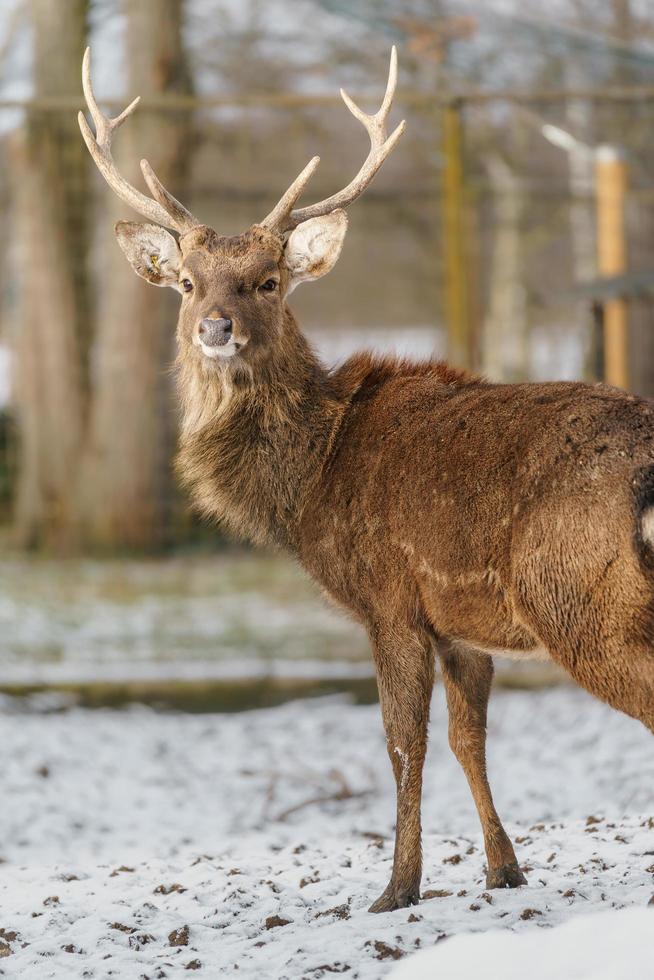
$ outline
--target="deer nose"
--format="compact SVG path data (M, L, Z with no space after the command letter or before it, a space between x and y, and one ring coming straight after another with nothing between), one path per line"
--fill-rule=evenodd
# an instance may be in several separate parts
M230 339L232 335L232 323L231 319L225 318L214 319L208 318L203 318L199 328L199 337L203 344L210 347L216 347L225 345Z

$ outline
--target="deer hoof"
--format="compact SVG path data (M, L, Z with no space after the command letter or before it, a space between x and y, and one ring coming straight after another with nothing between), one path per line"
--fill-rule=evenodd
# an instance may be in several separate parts
M379 898L370 906L368 911L372 913L378 913L392 911L412 905L418 905L420 897L418 886L409 889L397 887L391 882Z
M527 884L527 880L516 862L511 862L494 869L489 869L486 876L486 886L488 889L509 888L515 888L523 886Z

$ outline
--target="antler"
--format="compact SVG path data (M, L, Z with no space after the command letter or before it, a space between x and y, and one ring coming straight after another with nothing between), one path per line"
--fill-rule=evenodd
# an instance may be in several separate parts
M285 193L275 207L262 221L262 225L280 232L290 230L307 219L320 216L339 208L346 208L366 189L405 130L405 120L401 122L389 137L386 131L386 121L392 104L397 82L397 55L395 45L391 52L389 75L385 94L380 108L376 114L368 115L359 108L342 88L340 93L348 109L367 131L370 138L370 152L356 177L342 190L315 204L294 210L294 206L319 163L320 157L314 157Z
M149 198L134 187L119 173L111 153L111 144L114 133L134 110L140 101L139 96L115 118L105 117L99 108L93 92L91 77L91 49L87 47L84 56L82 70L82 81L85 99L95 127L94 135L83 113L79 112L78 119L83 138L96 165L108 184L120 199L149 220L183 234L199 224L197 219L165 189L146 160L141 161L142 172L154 199Z

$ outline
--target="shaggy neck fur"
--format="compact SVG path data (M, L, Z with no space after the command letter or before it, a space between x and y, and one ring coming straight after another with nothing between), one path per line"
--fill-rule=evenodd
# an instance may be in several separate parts
M198 358L189 341L179 338L178 383L182 409L181 441L176 466L199 511L225 525L234 535L259 543L278 544L298 554L297 533L302 512L312 490L318 485L338 441L347 437L349 417L356 402L386 383L403 383L417 377L428 378L445 391L475 379L440 362L421 363L358 352L335 372L328 372L310 348L290 311L286 308L282 332L265 356L249 365L237 360L224 366Z
M237 535L257 543L274 543L294 549L294 531L308 492L318 479L343 416L346 400L340 397L332 380L300 332L291 313L287 309L282 337L266 359L254 368L201 363L186 350L180 347L178 380L182 406L181 446L177 461L178 470L201 512L224 523Z

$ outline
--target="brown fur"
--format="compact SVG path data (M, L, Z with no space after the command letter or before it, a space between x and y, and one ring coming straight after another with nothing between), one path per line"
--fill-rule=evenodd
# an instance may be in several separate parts
M178 327L180 395L184 412L178 470L200 509L244 539L282 546L294 555L334 600L365 624L372 642L389 754L397 782L397 836L392 880L372 910L387 910L418 901L421 874L420 799L435 651L440 659L450 716L449 742L465 772L480 816L486 847L489 888L524 884L513 849L493 805L485 764L486 711L493 670L491 653L504 650L525 658L543 649L589 691L654 729L654 556L643 522L654 501L654 404L605 386L573 383L498 385L434 362L419 363L359 353L330 373L313 354L284 301L288 280L282 239L256 226L241 237L226 240L203 228L181 240L179 276L194 275L194 295L184 301ZM211 314L231 317L241 350L226 362L206 358L195 342L199 320ZM254 287L274 266L280 289L265 297Z

